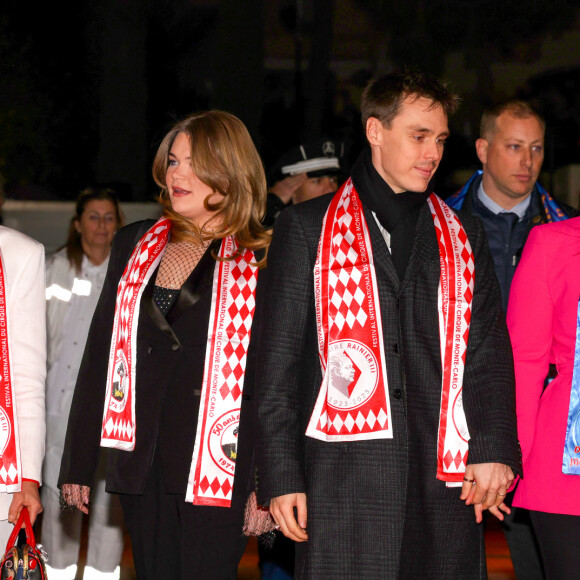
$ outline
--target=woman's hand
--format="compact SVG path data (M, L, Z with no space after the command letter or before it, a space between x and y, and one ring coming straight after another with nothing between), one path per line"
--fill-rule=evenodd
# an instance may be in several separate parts
M63 484L61 487L61 494L62 498L67 505L74 506L82 512L88 515L89 511L88 507L90 496L90 487L76 484Z
M8 521L13 524L17 522L23 507L26 506L28 510L31 524L33 525L36 519L37 515L43 511L42 505L40 499L37 482L23 481L20 492L15 492L8 512Z
M296 493L276 497L270 500L270 512L280 531L287 537L297 542L303 542L307 540L308 536L306 531L307 521L307 508L306 495L303 493ZM297 516L298 522L295 516Z
M482 512L487 510L500 520L504 519L503 512L508 514L512 512L509 507L502 502L514 480L513 470L509 466L499 463L467 464L460 499L465 501L466 505L473 505L475 510L475 516L478 524L483 520Z

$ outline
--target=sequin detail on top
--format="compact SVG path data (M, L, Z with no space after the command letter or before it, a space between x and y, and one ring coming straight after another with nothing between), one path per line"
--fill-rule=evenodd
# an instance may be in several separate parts
M175 289L167 288L156 285L154 286L153 299L154 301L163 315L166 316L168 312L173 305L179 295L180 291L179 289Z

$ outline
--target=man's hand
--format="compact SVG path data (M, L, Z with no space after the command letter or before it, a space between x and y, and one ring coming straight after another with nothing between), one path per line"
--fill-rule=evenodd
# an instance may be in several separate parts
M306 173L300 173L302 174L293 175L276 182L269 190L269 192L273 193L281 199L286 204L290 202L296 190L302 186L307 181L308 177Z
M86 486L81 486L77 484L63 484L61 487L61 494L63 499L68 505L76 507L83 513L88 514L89 510L88 508L90 496L90 487Z
M270 512L272 516L279 528L286 537L297 542L303 542L307 540L308 536L306 532L307 520L307 507L306 496L303 492L275 497L270 502ZM294 508L296 508L297 518L297 522L294 513Z
M502 511L508 514L512 511L503 503L505 495L514 482L513 470L508 466L500 463L482 463L467 465L460 499L465 501L466 505L474 505L476 521L481 523L483 511L487 510L500 520L504 519Z
M37 515L43 511L37 484L31 481L22 481L21 491L13 494L13 498L8 513L8 521L13 524L16 524L20 515L23 506L26 506L28 510L31 524L33 525L36 519Z

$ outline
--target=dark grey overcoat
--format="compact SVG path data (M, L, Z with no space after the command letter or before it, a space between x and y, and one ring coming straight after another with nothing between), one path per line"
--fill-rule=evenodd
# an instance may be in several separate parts
M394 435L392 439L339 443L325 443L304 436L322 379L317 349L313 273L322 220L331 199L331 194L284 210L278 220L268 258L268 291L259 346L257 375L258 411L258 491L261 502L287 493L306 492L308 504L308 542L297 544L296 579L473 579L486 577L483 527L475 523L474 510L459 500L460 488L448 488L436 478L436 449L441 390L441 371L437 300L440 272L438 247L433 223L427 203L421 208L412 253L404 279L400 283L387 246L368 207L363 207L372 243L379 292ZM475 283L472 318L465 370L463 397L470 435L469 463L502 462L519 471L520 459L515 416L514 384L511 348L502 310L500 292L481 223L475 217L461 216L475 255Z

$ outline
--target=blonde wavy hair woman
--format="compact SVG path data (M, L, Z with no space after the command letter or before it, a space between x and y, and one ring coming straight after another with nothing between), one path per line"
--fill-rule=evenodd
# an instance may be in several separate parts
M260 223L266 203L266 182L262 163L246 128L238 118L223 111L207 111L190 116L176 124L162 140L153 163L153 177L161 188L162 218L128 225L115 236L106 282L92 325L72 404L59 482L64 500L86 512L99 446L110 447L106 490L120 495L125 522L131 538L136 572L140 579L163 577L217 579L234 578L245 544L242 531L245 502L253 486L253 390L255 353L249 334L259 315L259 269L263 267L270 235Z
M153 177L161 188L160 201L164 208L164 213L172 222L172 238L176 241L197 237L204 241L221 238L234 234L240 246L254 250L263 249L269 244L270 238L261 223L266 207L266 180L261 159L244 124L235 116L223 111L211 111L193 115L176 124L162 140L153 163ZM217 195L204 198L204 208L209 215L207 223L198 224L193 223L173 208L167 180L168 171L171 166L171 150L178 135L186 137L189 144L192 170L200 181Z

